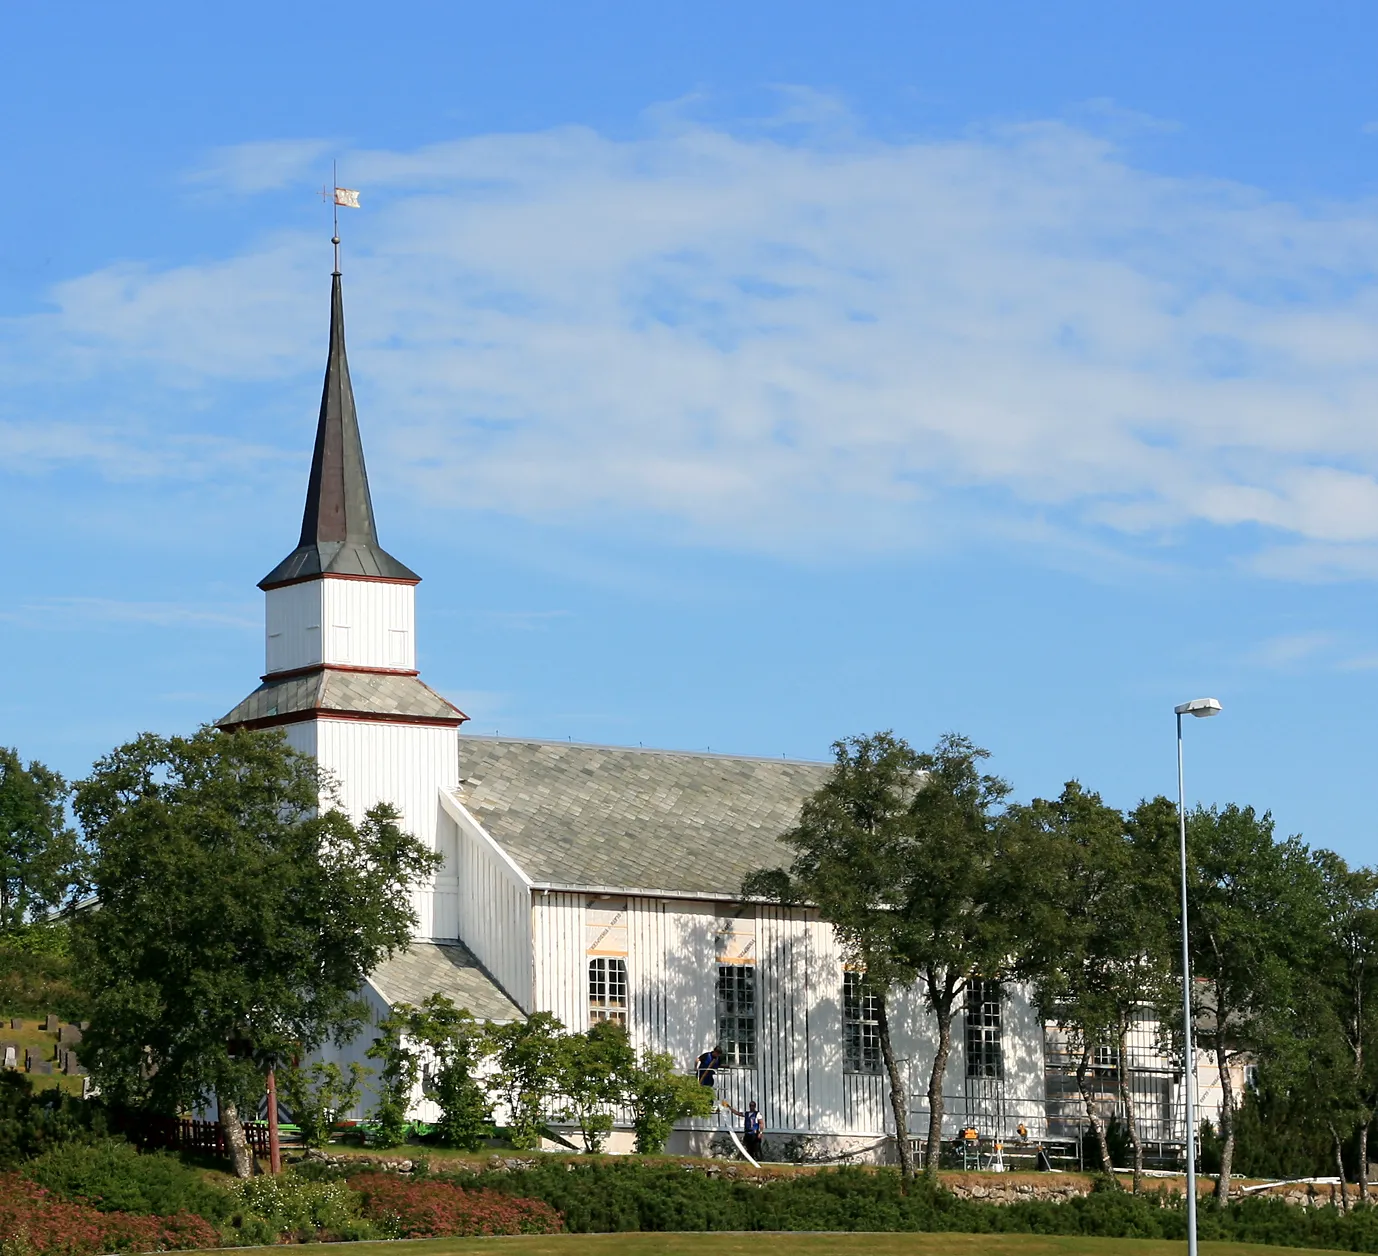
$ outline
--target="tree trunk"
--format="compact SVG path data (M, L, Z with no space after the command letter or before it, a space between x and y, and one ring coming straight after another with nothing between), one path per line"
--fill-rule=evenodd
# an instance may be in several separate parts
M877 1025L882 1055L889 1078L891 1103L894 1120L898 1155L903 1178L906 1184L914 1177L913 1151L909 1141L907 1119L910 1096L893 1049L888 1018L888 992L882 991L877 1002Z
M254 1158L248 1143L244 1126L234 1101L221 1096L218 1101L220 1119L235 1177L248 1179L253 1176Z
M1367 1116L1359 1128L1358 1161L1359 1203L1367 1205L1368 1200L1368 1156L1367 1151L1368 1143L1369 1121Z
M281 1162L279 1134L277 1093L275 1075L275 1069L270 1067L267 1073L267 1090L270 1172L275 1176L281 1172Z
M953 996L940 1003L935 1001L934 1009L938 1025L938 1041L932 1067L928 1089L930 1114L925 1163L925 1173L931 1180L936 1180L941 1151L944 1104L942 1092L951 1045L951 1036Z
M1132 1152L1132 1189L1134 1194L1140 1194L1143 1171L1144 1157L1137 1121L1137 1117L1128 1070L1128 1025L1121 1024L1119 1034L1118 1077L1120 1095L1125 1114L1126 1127Z
M1217 1180L1215 1194L1218 1201L1223 1204L1228 1202L1235 1138L1233 1091L1228 1052L1222 1042L1217 1041L1215 1052L1222 1093L1220 1116L1221 1156L1220 1172ZM1225 1012L1223 1008L1218 1011L1221 1026L1225 1024Z
M1342 1213L1348 1212L1348 1200L1342 1150L1342 1141L1338 1132L1333 1124L1330 1127L1335 1155L1335 1159L1339 1184L1339 1191L1340 1209Z
M1098 1146L1102 1171L1113 1178L1113 1164L1104 1126L1095 1107L1094 1094L1089 1083L1089 1073L1092 1051L1091 1047L1088 1043L1083 1045L1083 1049L1076 1075L1089 1122Z

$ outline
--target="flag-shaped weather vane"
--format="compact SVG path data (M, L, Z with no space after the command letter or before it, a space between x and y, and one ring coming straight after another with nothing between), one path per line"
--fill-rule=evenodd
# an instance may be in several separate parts
M338 178L335 164L332 162L332 188L322 188L322 199L332 203L333 213L333 228L332 243L334 247L334 273L340 274L340 241L338 223L338 208L342 206L352 208L360 208L359 191L338 186Z

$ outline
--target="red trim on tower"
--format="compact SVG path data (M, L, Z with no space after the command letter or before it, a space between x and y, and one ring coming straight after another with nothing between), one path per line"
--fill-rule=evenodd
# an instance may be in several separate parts
M418 677L420 672L416 669L387 668L355 665L316 663L299 668L268 673L259 677L263 681L283 681L326 671Z
M317 572L259 586L264 592L293 585L319 580L346 580L376 583L417 586L420 582L420 578L410 579L330 572L324 573Z
M312 720L330 719L454 728L470 718L455 707L456 717L410 716L406 715L332 710L321 708L314 708L219 726L224 729L245 729L254 730L280 726Z

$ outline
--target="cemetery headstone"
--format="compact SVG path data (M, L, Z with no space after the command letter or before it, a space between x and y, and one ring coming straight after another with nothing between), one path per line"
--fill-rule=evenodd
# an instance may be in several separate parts
M78 1026L83 1033L90 1029L90 1021L80 1021Z
M31 1067L30 1072L40 1075L52 1075L53 1071L53 1065L51 1061L39 1061Z
M60 1043L72 1045L81 1042L83 1034L80 1028L74 1024L67 1024L59 1027L58 1034L58 1039Z
M0 1045L0 1053L3 1057L0 1061L0 1067L9 1070L17 1069L19 1065L18 1056L18 1044L6 1043Z
M58 1031L60 1023L58 1016L50 1013L45 1019L44 1028L46 1032L54 1032Z
M24 1021L20 1018L12 1018L10 1022L10 1028L13 1030L22 1030L24 1026Z
M63 1072L68 1075L80 1075L86 1071L82 1068L74 1051L68 1051L63 1062Z

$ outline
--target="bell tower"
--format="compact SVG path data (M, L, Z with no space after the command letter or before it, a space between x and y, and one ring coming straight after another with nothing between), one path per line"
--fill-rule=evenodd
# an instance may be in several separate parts
M294 748L314 756L338 784L340 806L357 821L377 802L393 803L410 833L447 857L435 883L415 892L419 937L453 938L458 934L457 891L449 818L442 813L438 792L458 786L456 729L468 717L421 681L416 667L415 592L421 578L379 545L346 353L341 273L333 272L328 357L300 537L296 548L258 584L265 594L266 645L262 684L217 723L223 729L281 727Z

